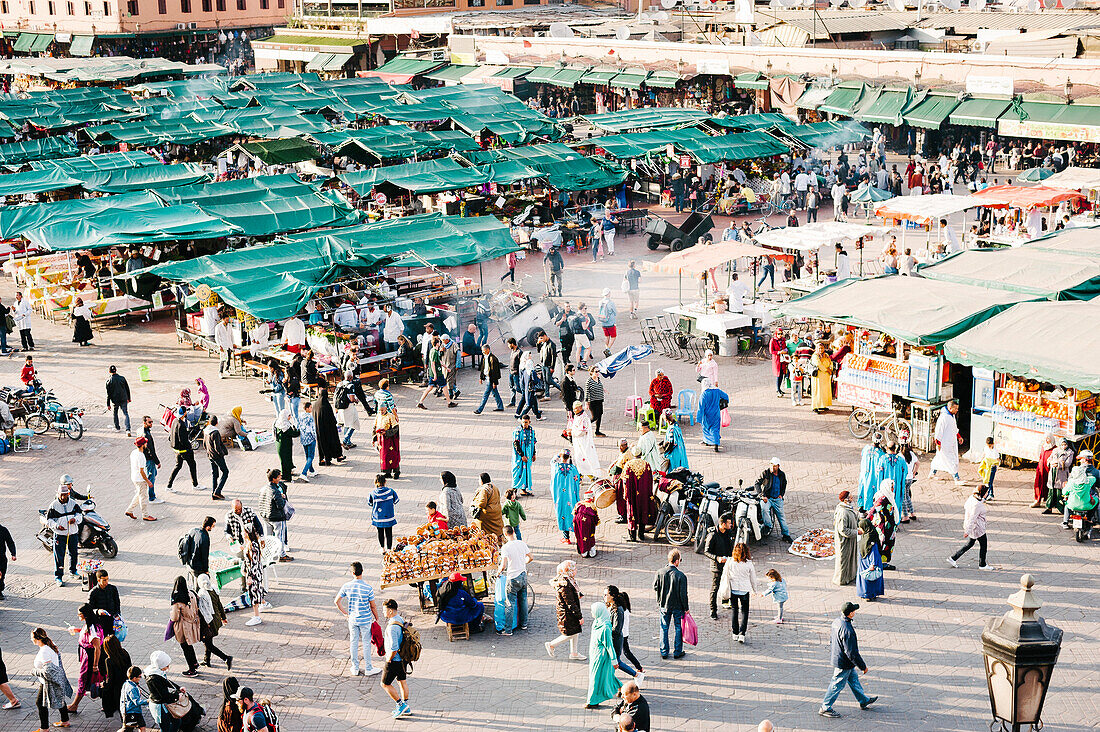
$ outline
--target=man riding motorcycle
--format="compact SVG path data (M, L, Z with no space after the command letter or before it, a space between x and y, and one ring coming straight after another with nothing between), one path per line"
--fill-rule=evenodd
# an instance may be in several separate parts
M55 580L58 586L64 586L63 574L66 548L69 554L69 579L79 581L77 574L77 554L80 526L82 522L82 511L78 503L88 497L73 490L73 478L67 474L61 477L56 499L48 508L46 516L47 522L54 535Z
M1091 524L1096 525L1098 517L1100 504L1100 473L1093 465L1093 453L1087 449L1081 451L1077 456L1078 466L1072 470L1064 489L1065 502L1063 528L1070 529L1070 513L1084 513Z

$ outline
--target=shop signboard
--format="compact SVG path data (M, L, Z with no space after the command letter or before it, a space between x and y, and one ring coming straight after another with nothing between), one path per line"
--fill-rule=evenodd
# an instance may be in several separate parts
M1014 93L1014 79L1009 76L988 76L968 75L966 79L966 92L973 96L985 97L990 96L1011 97Z
M887 392L879 391L858 385L850 382L840 381L837 386L837 401L855 407L862 407L878 411L888 411L892 410L893 395Z
M1038 459L1040 445L1043 441L1044 433L996 421L994 429L994 437L996 448L1000 453L1034 461Z
M723 76L729 76L731 72L728 59L704 59L696 62L697 74L707 74Z
M1046 122L1027 120L1002 119L997 122L999 135L1014 137L1046 139L1069 140L1084 143L1089 142L1093 143L1100 142L1100 126L1081 125L1053 122Z

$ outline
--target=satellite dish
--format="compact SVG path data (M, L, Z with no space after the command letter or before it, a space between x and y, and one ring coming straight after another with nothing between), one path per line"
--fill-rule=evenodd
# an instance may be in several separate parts
M628 40L631 35L630 29L624 26L621 26L617 28L616 27L615 36L618 40Z
M942 6L949 10L959 10L961 7L961 0L940 0Z
M576 36L568 24L558 22L560 23L550 23L548 30L548 36L555 38L571 38Z
M844 0L830 0L830 5L835 8L837 8L841 5L843 4Z
M969 9L973 11L980 11L984 9L986 5L986 0L969 0Z
M667 22L670 18L670 14L662 10L656 12L651 16L654 21L661 22Z
M905 10L905 5L904 0L887 0L887 3L892 10L896 11L901 12Z
M667 10L675 8L678 4L678 0L661 0L661 7Z
M1058 0L1042 0L1044 8L1056 8L1058 4Z

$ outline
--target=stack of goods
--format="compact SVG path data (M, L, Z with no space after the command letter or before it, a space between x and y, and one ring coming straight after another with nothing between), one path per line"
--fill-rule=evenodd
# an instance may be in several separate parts
M477 527L467 526L441 530L434 524L426 524L418 529L415 535L396 538L395 548L383 555L383 585L412 582L422 578L436 578L460 571L472 571L495 565L498 560L499 543L496 536L487 534Z
M789 552L795 555L815 559L825 559L835 556L832 530L822 529L813 529L802 534L789 546Z

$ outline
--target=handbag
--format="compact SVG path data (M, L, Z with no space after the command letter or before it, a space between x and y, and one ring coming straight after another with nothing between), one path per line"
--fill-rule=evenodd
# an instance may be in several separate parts
M174 621L170 619L165 630L164 640L167 641L174 639Z
M685 610L682 617L681 624L682 636L683 642L693 646L697 645L698 641L698 632L696 623L689 612Z
M181 719L185 717L191 712L192 704L190 696L185 693L181 693L177 701L163 705L167 710L171 716L177 719Z
M621 291L628 292L630 288L630 284L628 280L624 277L621 283Z
M860 575L864 581L871 582L879 580L883 575L882 569L872 565L861 571Z
M288 522L295 515L296 511L295 507L288 501L287 501L284 508L284 513Z
M11 314L6 315L4 324L6 328L8 334L14 333L16 329L16 324L14 319Z
M727 407L721 410L721 426L726 427L730 426L731 422L731 415Z

